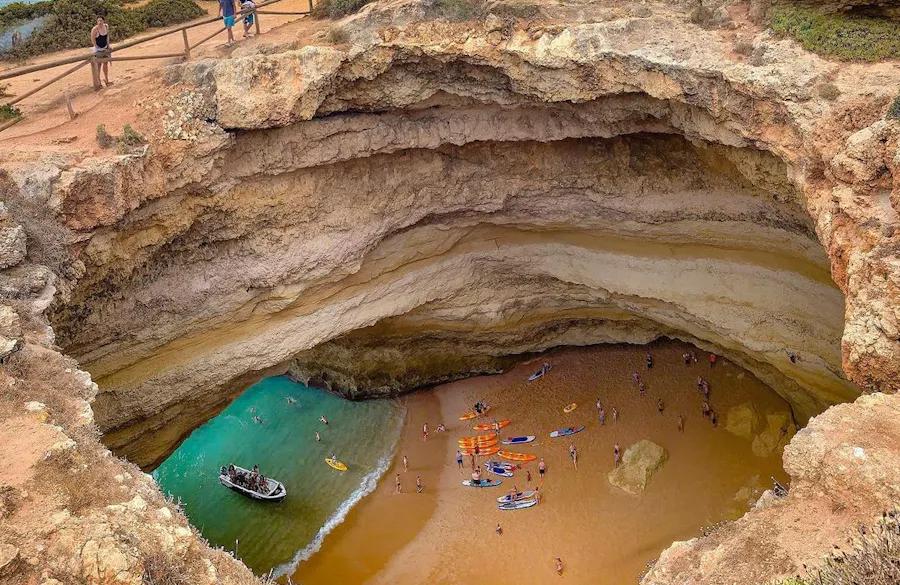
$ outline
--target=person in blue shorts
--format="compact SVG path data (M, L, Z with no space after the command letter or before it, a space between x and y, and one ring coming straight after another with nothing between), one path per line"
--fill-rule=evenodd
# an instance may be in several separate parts
M228 38L226 45L231 46L235 41L232 29L235 23L236 5L234 0L219 0L219 12L223 19L224 26L225 26Z

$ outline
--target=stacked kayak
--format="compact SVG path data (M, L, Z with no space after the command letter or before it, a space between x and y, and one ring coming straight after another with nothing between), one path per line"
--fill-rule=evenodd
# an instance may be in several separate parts
M498 509L503 510L515 510L529 508L534 506L538 503L536 499L525 499L521 500L505 503L498 504Z
M538 457L532 454L515 452L504 450L500 450L498 454L501 458L506 459L511 461L528 462L536 460Z
M529 491L518 492L514 494L508 494L497 498L497 502L502 504L506 504L518 501L531 499L535 497L536 491L532 490L527 490Z
M508 445L525 444L534 441L536 437L532 435L527 436L508 437L500 442L504 445Z
M494 423L483 423L473 426L473 429L479 431L487 431L496 430L494 427ZM496 427L497 429L506 427L511 421L508 419L504 419L496 422Z
M497 454L500 449L498 445L482 447L479 444L478 448L478 452L476 454L476 446L468 447L460 447L459 451L463 454L468 455L478 454L477 455L485 456Z

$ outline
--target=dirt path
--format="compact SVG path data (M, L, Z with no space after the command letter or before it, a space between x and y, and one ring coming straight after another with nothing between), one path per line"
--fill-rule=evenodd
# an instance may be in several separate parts
M90 70L88 66L17 104L26 117L23 121L0 133L0 144L15 140L17 145L24 139L46 143L45 137L35 136L50 129L60 129L65 135L61 141L68 145L87 133L93 135L95 123L86 125L79 121L92 112L99 114L108 128L119 128L133 117L133 109L128 107L141 92L134 89L150 76L158 73L165 67L181 60L169 59L129 61L110 63L110 80L113 86L97 91L93 90ZM309 17L272 15L259 15L261 36L241 39L242 25L236 25L234 31L238 43L230 49L224 46L226 37L224 32L192 51L192 59L208 57L226 57L232 54L239 54L251 47L297 37L298 29ZM122 56L175 53L183 50L182 34L172 34L126 49L115 55ZM7 93L15 96L26 92L64 71L70 64L41 71L8 80ZM85 54L90 50L81 48L40 56L25 63L7 64L0 69L10 69ZM221 22L217 21L188 30L189 42L194 43L221 28ZM308 9L308 0L283 0L267 9L279 11L304 11ZM69 120L65 105L65 92L70 93L74 110L79 116L74 120ZM201 0L197 3L211 15L217 14L218 2ZM112 30L113 47L118 40ZM5 103L10 98L2 98L0 103Z

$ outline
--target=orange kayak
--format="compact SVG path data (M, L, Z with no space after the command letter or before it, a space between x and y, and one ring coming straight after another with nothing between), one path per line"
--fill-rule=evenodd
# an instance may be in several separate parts
M484 408L480 414L472 410L467 411L462 415L459 418L460 421L470 420L483 415L490 409L489 405L488 407Z
M483 449L496 446L498 443L498 439L493 439L493 440L482 442L461 442L457 445L461 448L468 449L474 448L477 443L480 449Z
M538 458L532 454L514 452L503 450L498 452L500 457L508 460L515 461L527 462L536 460Z
M480 442L485 441L489 441L497 438L497 433L490 433L476 436L468 436L458 439L459 443L466 442L471 442L478 441Z
M479 446L479 455L484 456L497 454L499 450L499 446L495 445L493 446L483 447ZM468 455L474 454L474 447L470 448L460 448L461 453Z
M483 423L473 426L473 430L484 431L495 430L493 423ZM510 424L511 421L509 419L505 419L497 422L497 428L503 428Z

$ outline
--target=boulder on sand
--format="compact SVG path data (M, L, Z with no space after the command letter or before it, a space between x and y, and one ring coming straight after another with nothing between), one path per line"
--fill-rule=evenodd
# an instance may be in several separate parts
M640 495L645 489L651 477L665 462L668 457L667 451L659 445L649 440L642 440L627 448L623 456L621 465L608 474L609 483L633 495Z
M735 435L749 440L753 438L754 433L759 421L759 416L753 405L748 402L729 408L726 414L725 430Z

